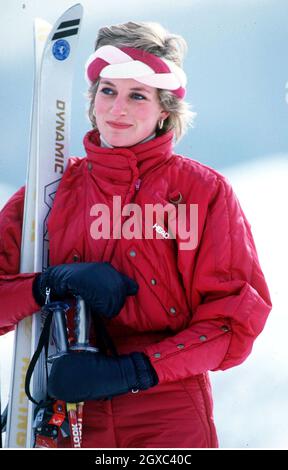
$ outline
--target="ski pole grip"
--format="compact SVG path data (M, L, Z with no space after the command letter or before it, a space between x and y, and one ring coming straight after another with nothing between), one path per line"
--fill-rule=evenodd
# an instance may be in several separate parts
M74 327L75 343L69 347L72 350L83 350L93 352L98 352L98 348L90 346L89 342L91 323L91 313L90 309L85 302L81 297L82 296L76 295L76 309L74 319L75 329Z
M90 309L87 308L84 300L80 296L76 296L76 311L74 319L75 325L75 336L78 344L88 345L89 341L89 335L91 320Z
M54 318L55 331L57 339L57 349L59 349L59 353L60 353L64 354L68 352L69 347L67 330L65 310L60 305L56 305L54 311Z
M48 362L52 362L55 359L63 355L68 353L69 349L68 333L67 328L66 316L66 312L69 308L69 305L65 304L66 303L58 301L46 304L45 309L53 312L53 335L57 353L48 357Z

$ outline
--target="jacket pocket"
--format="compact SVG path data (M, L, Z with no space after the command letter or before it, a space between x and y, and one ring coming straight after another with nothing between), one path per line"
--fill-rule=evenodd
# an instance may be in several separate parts
M130 262L137 273L137 277L141 279L145 284L146 290L148 289L150 295L156 298L162 307L167 317L169 326L176 330L187 327L189 323L191 316L183 288L181 284L177 270L173 265L173 261L169 256L166 245L164 250L165 254L161 252L160 246L168 241L166 240L141 240L139 244L136 242L130 245L125 255L130 258ZM156 242L160 242L158 257L157 259L154 249ZM166 263L166 266L161 269L161 263ZM148 307L144 305L144 309Z

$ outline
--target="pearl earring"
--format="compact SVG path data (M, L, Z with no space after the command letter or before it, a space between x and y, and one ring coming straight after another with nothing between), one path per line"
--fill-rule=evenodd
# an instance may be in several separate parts
M164 119L160 119L162 120L158 121L158 127L160 131L163 127L164 123Z

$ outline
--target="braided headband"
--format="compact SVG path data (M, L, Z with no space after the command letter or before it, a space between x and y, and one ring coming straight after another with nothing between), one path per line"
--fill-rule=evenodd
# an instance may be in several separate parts
M132 78L139 82L155 88L170 90L180 99L184 98L185 94L185 88L187 80L184 71L173 62L167 59L161 58L144 50L128 47L123 47L119 48L109 45L105 45L96 50L89 58L85 66L86 72L86 77L90 83L96 80L99 76L102 78Z

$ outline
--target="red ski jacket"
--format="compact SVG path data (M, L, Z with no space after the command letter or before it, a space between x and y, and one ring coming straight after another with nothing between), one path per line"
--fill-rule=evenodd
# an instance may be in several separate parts
M139 291L135 297L129 297L119 315L108 323L108 328L120 352L143 351L148 355L159 377L159 384L180 380L211 370L226 369L241 363L251 352L253 342L263 328L271 306L268 289L260 267L249 224L230 185L222 175L203 164L173 153L172 147L173 137L172 131L145 143L128 148L100 148L99 135L94 130L87 133L84 140L87 158L71 158L58 189L48 223L50 242L50 265L80 261L109 261L115 268L139 282ZM36 274L18 274L24 192L23 187L7 203L0 214L0 330L2 334L12 329L18 321L39 309L33 298L31 286ZM122 209L130 203L140 206L142 222L146 223L145 208L149 204L174 207L178 219L180 206L186 204L187 228L190 222L196 227L197 243L190 249L180 249L181 236L171 237L165 216L162 224L149 224L154 238L138 239L119 236L119 231L111 237L116 225L123 228L129 219L126 212L117 218L115 206ZM111 209L105 221L110 223L110 237L97 239L100 213L98 203ZM192 203L197 209L197 221L188 208ZM113 196L118 196L116 205Z

